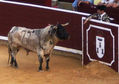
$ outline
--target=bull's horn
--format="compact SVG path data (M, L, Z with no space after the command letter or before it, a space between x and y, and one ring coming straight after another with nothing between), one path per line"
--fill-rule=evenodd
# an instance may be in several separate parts
M60 24L63 26L65 26L69 25L69 22L68 22L64 24Z

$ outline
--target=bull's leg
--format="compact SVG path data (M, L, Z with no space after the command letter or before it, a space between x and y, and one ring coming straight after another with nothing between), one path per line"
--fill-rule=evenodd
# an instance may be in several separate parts
M46 56L45 54L46 62L46 70L49 70L49 65L50 57L48 53Z
M16 67L17 69L18 65L16 60L16 56L13 54L11 58L11 65Z
M17 69L18 65L16 59L16 55L18 51L18 49L13 49L11 53L11 63L10 61L11 66L15 66Z
M13 65L14 59L12 55L11 56L11 62L10 63L12 67Z
M42 67L43 59L41 55L38 55L40 65L39 66L39 71L43 70L42 69Z
M14 65L17 69L18 65L15 57L14 59Z
M43 59L44 53L42 49L40 48L38 48L37 51L39 62L39 71L43 70L42 69Z
M46 70L49 70L49 64L50 58L48 58L50 57L46 58Z

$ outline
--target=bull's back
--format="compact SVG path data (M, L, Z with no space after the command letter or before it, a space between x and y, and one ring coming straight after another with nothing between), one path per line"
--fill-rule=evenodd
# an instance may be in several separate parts
M24 31L24 28L13 26L15 27L12 27L8 34L8 41L13 41L13 43L15 39L19 39L19 42L21 37L20 32L21 34L23 29Z
M38 43L38 37L34 34L33 29L29 29L22 27L18 27L14 26L10 31L8 35L8 40L11 45L20 46L27 49L34 51L35 51L36 48Z

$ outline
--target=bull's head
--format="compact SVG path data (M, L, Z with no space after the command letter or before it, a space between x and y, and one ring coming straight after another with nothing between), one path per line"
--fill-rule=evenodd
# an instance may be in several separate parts
M69 39L70 36L69 35L64 27L68 25L70 23L67 23L63 24L58 24L52 28L55 29L52 31L55 31L56 37L60 39L61 40L65 40Z

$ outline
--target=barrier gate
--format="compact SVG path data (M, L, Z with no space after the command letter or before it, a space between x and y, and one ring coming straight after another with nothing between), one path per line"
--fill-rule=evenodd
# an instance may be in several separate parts
M93 19L88 22L87 24L83 24L85 20L85 19L86 18L82 17L82 46L83 54L82 58L83 60L83 64L85 65L92 61L98 60L98 61L111 67L116 71L119 72L119 38L118 40L119 36L119 25L110 23L103 22L101 21L93 20Z

